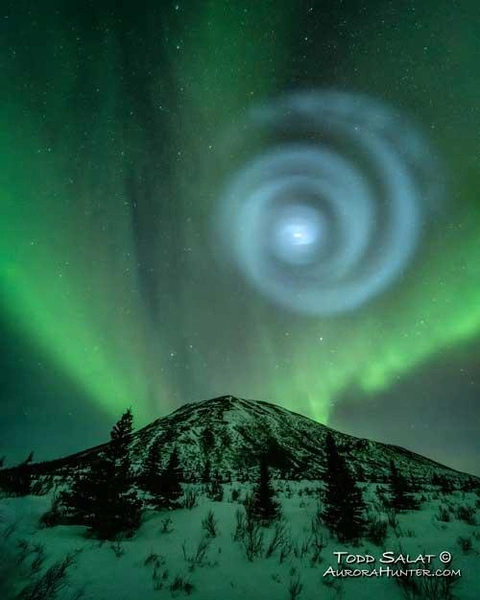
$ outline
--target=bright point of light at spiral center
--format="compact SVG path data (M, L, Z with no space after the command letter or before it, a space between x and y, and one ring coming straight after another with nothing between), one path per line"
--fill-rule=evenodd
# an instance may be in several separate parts
M279 260L293 265L300 265L310 262L318 253L324 241L325 235L325 225L318 211L309 207L290 207L280 212L274 225L273 244L274 253Z

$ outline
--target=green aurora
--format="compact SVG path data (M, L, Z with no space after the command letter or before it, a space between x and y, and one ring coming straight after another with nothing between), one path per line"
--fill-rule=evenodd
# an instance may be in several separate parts
M28 19L12 15L22 26L2 23L2 95L0 101L0 213L0 306L17 332L82 389L86 398L113 417L132 404L139 424L157 417L183 402L226 393L269 400L327 423L335 403L349 389L376 395L440 354L479 338L480 332L480 166L477 133L480 123L478 78L471 76L478 67L480 41L469 18L452 25L449 13L440 9L434 15L396 15L380 8L378 19L368 25L358 16L359 31L339 45L296 24L295 4L266 2L226 3L208 2L137 11L101 1L87 24L68 3L48 2L30 10ZM337 83L341 86L369 93L405 110L427 129L444 158L449 178L449 193L408 272L384 294L353 313L333 318L303 318L276 311L234 277L224 277L213 258L208 223L219 194L216 145L249 105L291 87L328 87ZM327 69L334 59L339 63L336 74ZM407 49L399 60L397 49Z

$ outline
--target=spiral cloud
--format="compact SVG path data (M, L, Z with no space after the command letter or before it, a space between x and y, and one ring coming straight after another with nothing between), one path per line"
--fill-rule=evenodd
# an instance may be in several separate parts
M330 315L356 309L385 290L403 274L413 257L429 219L438 206L442 191L438 161L424 136L407 118L381 103L364 96L331 91L294 93L252 109L238 130L241 140L230 151L229 156L239 157L239 164L229 173L215 214L216 242L220 237L220 255L230 260L250 283L265 296L284 308L311 315ZM248 152L241 148L250 145L255 145Z

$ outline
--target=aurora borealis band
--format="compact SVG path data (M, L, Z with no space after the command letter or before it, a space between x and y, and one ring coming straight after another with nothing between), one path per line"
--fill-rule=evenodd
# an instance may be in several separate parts
M50 0L37 4L23 0L8 3L0 17L2 95L0 101L0 309L5 331L1 356L21 356L21 366L2 361L9 382L1 399L9 409L2 436L9 440L36 425L23 416L36 411L27 397L30 383L14 384L17 366L26 378L38 362L75 390L66 410L58 392L43 382L42 407L59 414L66 428L85 428L72 405L108 422L132 405L139 426L185 403L227 393L271 401L321 421L357 432L341 408L395 397L396 387L414 379L427 397L421 374L433 364L458 364L458 378L468 371L472 397L479 391L480 367L474 366L480 343L480 148L478 138L480 84L475 74L480 56L480 43L475 28L476 2L467 2L457 14L448 2L409 2L401 11L394 2L370 2L350 10L337 3L282 1L198 1L116 3L112 0L86 2ZM243 125L249 112L295 93L323 93L326 89L373 99L374 105L400 112L439 160L428 182L442 186L443 194L420 194L425 211L407 261L398 263L395 277L345 310L297 311L278 302L229 262L224 237L235 242L235 221L217 219L227 183L272 140L269 130L253 130L246 141ZM311 229L311 211L302 204L300 216L282 208L276 259L288 261L290 270L304 269L304 255L291 255L289 236L315 236L332 231L328 219ZM462 435L469 444L458 459L451 448L439 458L473 471L475 447L467 441L479 436L479 408L470 401ZM406 401L405 430L422 421L413 398ZM460 408L455 374L449 381L452 413ZM380 237L368 251L375 257L384 253L389 241ZM264 249L264 229L251 226L255 241ZM397 439L414 446L411 432ZM423 175L413 158L416 179ZM412 448L428 454L428 445ZM381 426L370 435L381 439Z

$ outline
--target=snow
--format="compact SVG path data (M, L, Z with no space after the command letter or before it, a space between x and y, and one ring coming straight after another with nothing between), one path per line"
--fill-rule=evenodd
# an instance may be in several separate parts
M250 562L239 543L233 540L236 519L235 514L242 505L230 501L232 489L239 489L243 498L251 487L247 484L235 483L225 485L225 502L213 502L203 495L195 508L160 512L148 512L140 529L133 538L120 542L115 553L111 543L88 539L83 528L62 526L46 529L38 528L38 518L49 508L49 497L4 498L0 504L3 531L11 523L15 523L15 530L2 550L15 554L17 541L24 538L31 544L43 544L48 557L45 566L73 551L81 550L68 574L68 584L59 597L63 600L72 600L84 588L84 598L91 600L150 600L185 596L184 592L171 592L170 586L177 575L194 585L190 595L198 600L238 600L248 598L258 600L289 599L289 584L298 577L303 587L298 599L311 600L318 598L353 600L404 599L400 588L391 577L334 579L322 574L331 566L337 568L334 552L343 551L380 557L384 550L365 540L357 546L345 546L330 538L326 528L321 533L326 541L321 564L312 564L312 547L301 557L300 552L302 545L310 536L311 521L318 507L318 491L322 486L320 481L277 481L276 486L281 502L289 540L298 550L298 557L293 551L281 563L279 549L270 557L261 556ZM459 505L478 505L478 496L473 493L454 492L446 495L431 487L424 494L427 498L421 510L398 515L399 525L396 530L389 526L385 549L413 556L420 554L437 554L446 550L453 555L453 567L462 569L462 577L455 591L458 600L478 600L480 593L480 526L464 523L453 516L451 522L443 523L435 519L439 504L450 503L454 511ZM201 521L213 509L219 532L218 537L209 540L206 556L201 564L191 565L187 558L194 554L205 533ZM33 573L19 568L10 576L18 578L14 586L18 591ZM465 554L457 542L459 536L471 538L474 548ZM372 505L376 497L374 484L366 484L363 492ZM157 581L163 584L161 589L155 589L154 574L155 561L145 564L150 555L157 555ZM171 519L171 532L161 533L164 519ZM263 531L267 544L273 534L272 526ZM10 600L9 596L2 596L2 600Z

